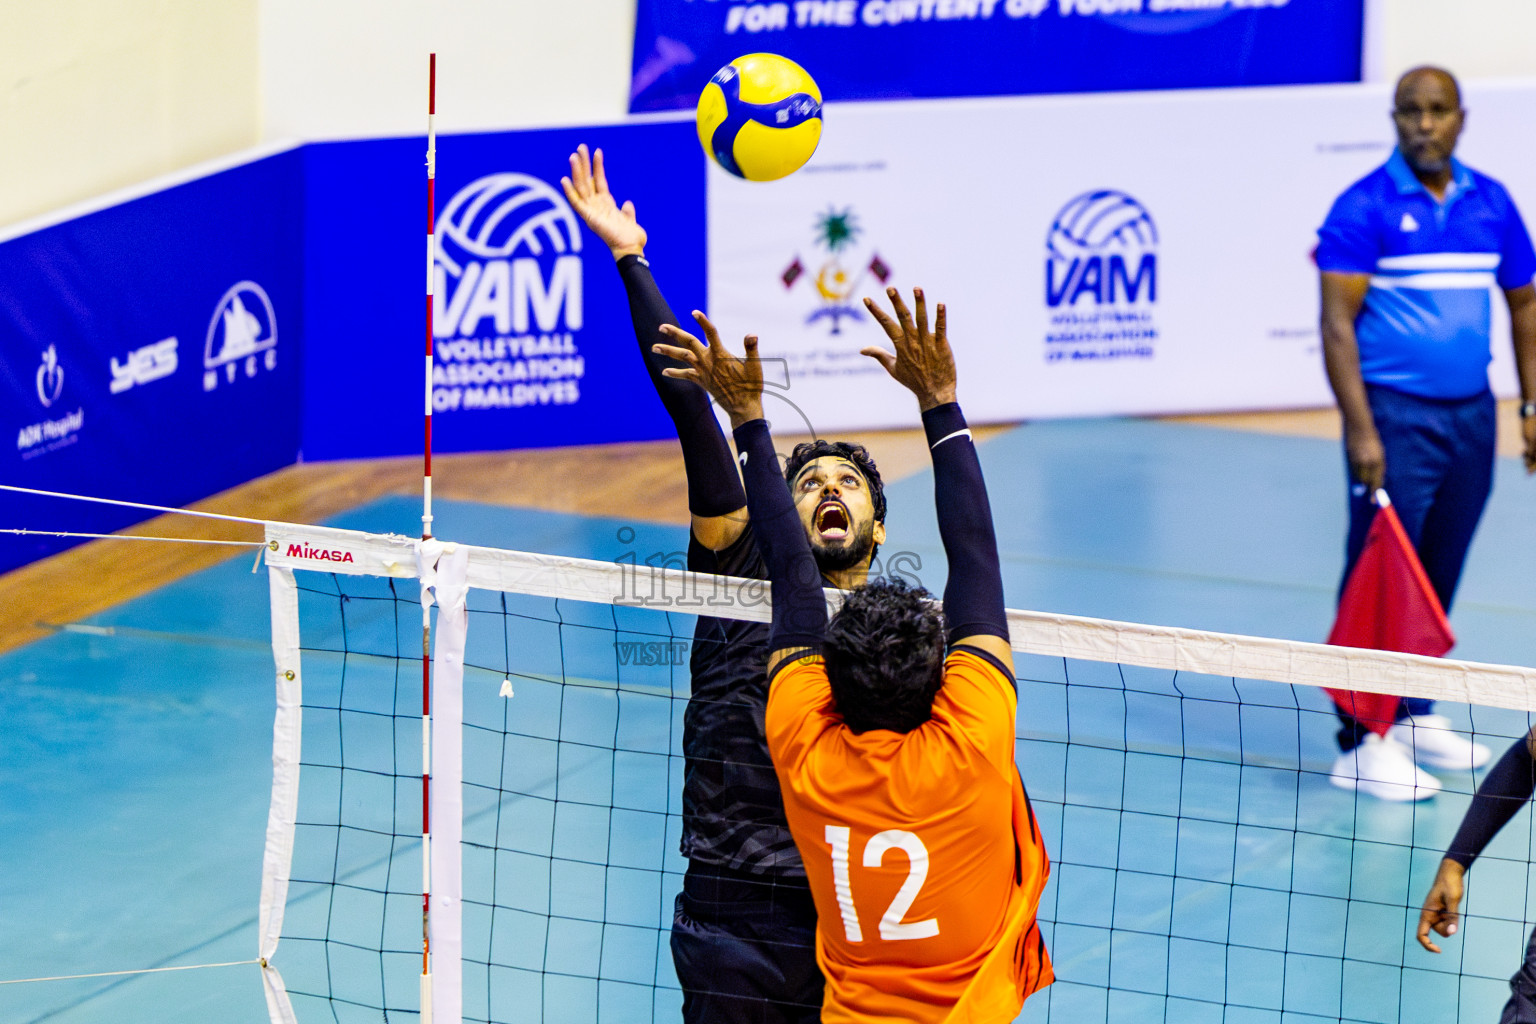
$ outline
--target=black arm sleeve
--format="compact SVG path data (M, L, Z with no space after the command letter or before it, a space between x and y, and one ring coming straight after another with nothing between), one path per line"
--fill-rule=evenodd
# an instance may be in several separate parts
M741 453L749 516L767 567L772 589L772 617L769 652L795 647L819 647L824 639L827 620L822 581L808 541L774 452L767 422L760 419L741 425L734 432L737 449Z
M664 377L662 369L683 365L656 355L651 346L667 340L659 333L662 324L680 325L654 282L645 258L627 254L617 263L628 297L635 334L648 372L662 402L674 423L683 452L687 480L690 513L708 519L741 509L747 503L728 444L713 411L707 393L696 383Z
M970 431L958 404L951 403L925 411L922 417L934 468L937 518L949 568L943 600L951 644L959 637L983 634L1009 638L995 533L983 476Z
M1478 789L1446 854L1446 858L1456 861L1467 869L1498 832L1525 804L1536 790L1536 762L1531 757L1526 738L1522 737L1512 745L1486 777Z

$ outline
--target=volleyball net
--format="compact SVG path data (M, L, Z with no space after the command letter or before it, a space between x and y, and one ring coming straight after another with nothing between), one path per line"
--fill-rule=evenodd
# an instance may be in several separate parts
M689 699L688 655L697 615L767 621L767 583L700 576L672 567L609 563L274 524L267 531L278 705L260 928L268 1007L275 1022L417 1020L421 1015L424 873L431 876L432 1021L677 1021L681 1000L669 951L669 926L686 861L680 856L683 710ZM1512 823L1470 872L1463 927L1436 958L1413 940L1419 907L1475 782L1469 773L1445 775L1446 791L1426 804L1387 804L1329 785L1336 720L1322 686L1442 699L1457 727L1500 752L1532 725L1536 670L1017 611L1008 615L1018 677L1017 758L1054 866L1039 913L1059 980L1027 1003L1021 1021L1439 1021L1497 1014L1533 918L1528 818ZM431 745L422 745L422 594L436 609ZM430 866L422 864L423 768L430 767Z

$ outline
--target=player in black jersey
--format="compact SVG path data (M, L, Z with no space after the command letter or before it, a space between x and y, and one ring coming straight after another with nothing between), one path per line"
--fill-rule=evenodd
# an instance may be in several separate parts
M1430 935L1431 931L1447 937L1457 933L1466 874L1492 839L1536 793L1536 727L1517 739L1488 773L1478 788L1443 859L1422 908L1416 938L1426 950L1438 954L1442 950ZM1511 993L1498 1024L1529 1024L1536 1021L1536 930L1529 939L1524 961L1510 981Z
M766 1024L819 1021L824 982L815 959L815 911L802 862L790 834L764 734L768 624L700 617L691 652L691 697L685 713L682 852L690 859L672 929L672 953L684 996L684 1021ZM769 575L747 514L745 493L730 448L703 387L662 373L684 365L654 353L653 345L688 340L654 282L643 253L647 238L631 203L617 204L608 187L600 150L590 156L584 145L570 159L570 176L561 181L572 207L613 253L628 295L635 332L652 383L675 424L684 457L691 525L687 567L699 572L766 580ZM796 494L816 497L797 502L820 571L828 585L849 590L864 582L877 547L884 541L885 501L879 471L863 446L818 441L797 446L786 465L786 477ZM710 345L719 342L713 328L696 313Z

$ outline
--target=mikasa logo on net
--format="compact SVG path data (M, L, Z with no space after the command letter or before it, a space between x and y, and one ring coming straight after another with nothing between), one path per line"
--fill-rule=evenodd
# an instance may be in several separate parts
M434 270L434 326L433 408L435 412L575 403L585 366L574 336L583 326L583 275L580 224L562 195L546 182L525 174L505 172L481 177L456 193L445 207L437 228L437 261Z
M313 547L307 542L301 543L289 543L286 557L316 561L327 561L335 563L355 563L351 552L340 549L326 549Z

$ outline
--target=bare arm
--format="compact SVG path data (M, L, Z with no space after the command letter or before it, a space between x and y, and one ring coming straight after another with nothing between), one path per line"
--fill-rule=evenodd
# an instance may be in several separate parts
M1369 405L1361 372L1355 324L1369 287L1370 275L1338 273L1325 271L1321 273L1321 333L1326 371L1343 419L1344 438L1351 476L1372 492L1381 487L1385 477L1385 455Z
M1536 285L1526 285L1505 291L1511 317L1511 330L1522 403L1536 402ZM1521 420L1524 464L1528 474L1536 473L1536 417L1525 417Z

